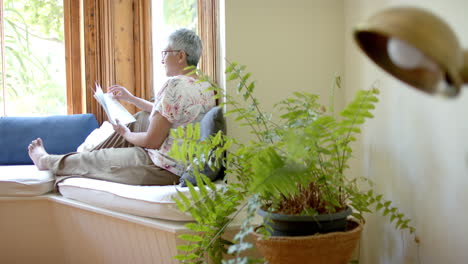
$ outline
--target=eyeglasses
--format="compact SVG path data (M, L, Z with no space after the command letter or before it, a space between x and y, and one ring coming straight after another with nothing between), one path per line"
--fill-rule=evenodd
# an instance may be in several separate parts
M179 52L183 50L163 50L162 52L161 50L161 55L163 59L167 56L168 53L173 52Z

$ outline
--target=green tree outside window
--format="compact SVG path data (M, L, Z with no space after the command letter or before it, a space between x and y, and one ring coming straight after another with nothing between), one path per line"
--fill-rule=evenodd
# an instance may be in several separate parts
M66 79L65 64L63 4L63 0L3 0L4 16L3 20L5 36L5 70L6 98L3 98L3 92L0 98L1 103L6 103L6 115L12 116L66 114Z

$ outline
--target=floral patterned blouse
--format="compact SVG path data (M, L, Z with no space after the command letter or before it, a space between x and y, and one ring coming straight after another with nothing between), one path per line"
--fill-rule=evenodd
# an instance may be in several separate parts
M205 91L211 85L207 82L197 83L195 78L181 75L175 77L171 77L163 86L163 87L158 93L156 97L152 112L150 116L151 118L155 112L159 112L163 116L172 124L172 128L176 128L180 126L185 126L190 123L200 122L203 117L211 108L215 106L215 100L213 97L213 91ZM185 169L183 165L178 163L167 155L173 143L173 138L169 135L162 144L159 149L146 149L155 165L180 176L184 173Z

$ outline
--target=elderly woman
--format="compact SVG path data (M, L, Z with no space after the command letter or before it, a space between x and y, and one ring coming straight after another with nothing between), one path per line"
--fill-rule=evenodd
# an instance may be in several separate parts
M114 127L115 133L105 142L90 152L74 153L63 155L51 155L47 153L40 138L33 141L28 147L30 157L39 170L51 170L56 176L79 176L135 185L164 185L177 184L181 175L184 171L184 167L167 155L174 141L170 135L170 129L200 121L206 112L210 110L215 104L212 91L207 91L210 83L202 82L196 82L197 76L184 69L188 66L197 66L202 50L202 44L200 38L192 31L185 29L181 29L171 33L166 49L162 51L162 62L169 78L157 95L154 103L145 100L134 96L124 87L116 85L108 88L115 98L129 102L148 113L145 118L127 127L118 122Z

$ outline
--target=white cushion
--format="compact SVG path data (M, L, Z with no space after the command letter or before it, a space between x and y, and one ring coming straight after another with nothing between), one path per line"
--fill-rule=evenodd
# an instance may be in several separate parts
M54 177L50 171L40 171L33 165L18 165L16 166L0 166L0 196L35 196L47 193L53 190L54 186Z
M139 216L177 221L189 221L193 220L190 214L179 211L173 199L174 197L178 197L178 191L190 196L188 188L179 187L178 185L162 186L143 186L129 185L86 178L68 178L58 184L59 192L65 197L103 208ZM223 185L219 183L218 186Z
M105 140L111 135L113 134L114 130L112 126L108 121L104 121L101 127L97 128L90 133L85 140L79 147L78 145L77 152L91 151L90 150L97 146Z

